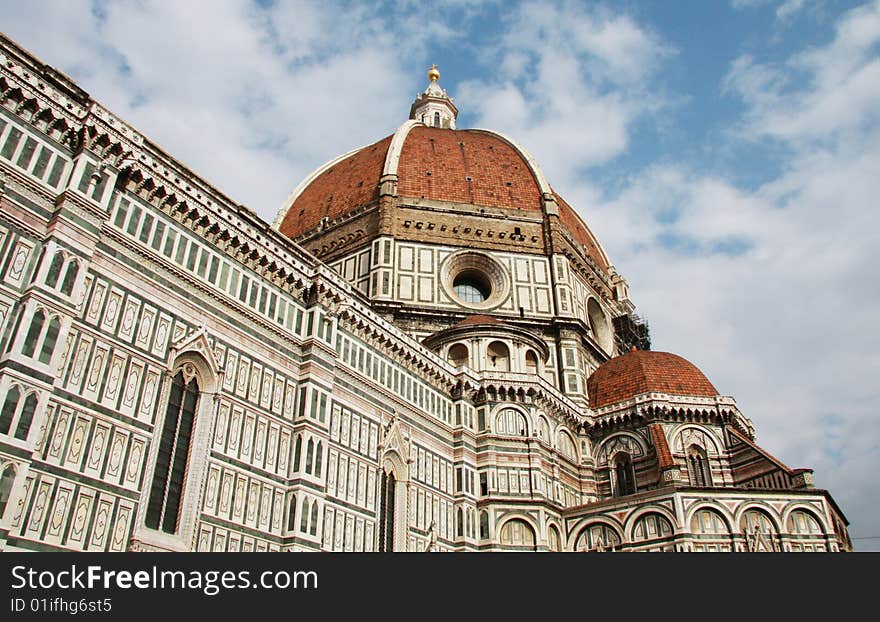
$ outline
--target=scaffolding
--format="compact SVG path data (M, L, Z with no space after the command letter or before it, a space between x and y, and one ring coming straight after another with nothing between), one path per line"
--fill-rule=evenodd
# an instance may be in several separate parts
M651 350L650 332L647 320L644 319L634 313L630 313L613 318L613 325L616 344L619 352L623 353L631 351L632 349L643 350Z

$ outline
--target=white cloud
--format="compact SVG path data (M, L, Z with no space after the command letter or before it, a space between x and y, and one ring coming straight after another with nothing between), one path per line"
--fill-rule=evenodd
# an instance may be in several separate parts
M549 183L559 186L571 186L586 167L607 162L624 152L629 144L629 127L638 117L663 105L663 99L656 91L646 88L662 60L674 52L656 35L627 16L612 14L602 9L587 9L572 3L527 3L509 15L504 34L484 52L499 59L500 70L495 81L466 82L459 87L458 100L476 113L478 126L496 128L514 137L534 154L543 167L554 172Z
M412 52L420 45L413 39L392 36L380 19L363 8L352 6L343 21L331 5L277 3L264 10L245 0L219 3L134 1L102 4L101 19L95 17L88 2L49 3L21 3L5 16L7 31L47 62L75 76L79 84L177 158L238 201L246 203L269 222L298 181L323 162L355 146L375 141L402 121L419 76L403 71L401 47ZM398 109L376 104L388 101L401 102Z
M827 46L805 50L793 56L783 64L757 63L748 55L738 58L725 79L724 86L727 91L737 93L751 107L744 128L748 136L756 139L766 137L792 142L849 140L853 132L862 133L867 124L875 124L879 114L876 103L880 97L880 62L875 49L880 40L880 1L853 10L837 23L835 39Z
M776 14L777 18L783 20L791 18L805 8L805 0L785 0L777 9Z

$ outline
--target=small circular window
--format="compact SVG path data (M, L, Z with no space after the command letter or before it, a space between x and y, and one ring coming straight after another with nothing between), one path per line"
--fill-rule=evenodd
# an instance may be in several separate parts
M499 305L509 294L509 279L500 264L486 254L470 251L463 251L454 254L445 260L441 268L441 281L446 292L452 300L464 306L476 309L489 309Z

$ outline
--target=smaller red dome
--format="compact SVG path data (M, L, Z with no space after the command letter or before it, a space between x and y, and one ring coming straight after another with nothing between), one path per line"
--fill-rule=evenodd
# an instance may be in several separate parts
M588 380L588 391L591 407L596 408L629 399L637 395L653 392L687 396L708 397L718 396L718 392L712 384L696 366L678 355L662 352L636 350L611 359L598 367Z
M467 317L456 324L456 326L480 325L489 324L502 324L502 321L492 316L481 314L475 314Z

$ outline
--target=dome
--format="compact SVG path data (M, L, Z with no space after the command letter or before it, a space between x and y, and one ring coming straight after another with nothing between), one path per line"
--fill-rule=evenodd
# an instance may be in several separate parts
M718 392L712 384L696 366L680 356L664 352L636 350L611 359L599 366L588 380L588 392L591 408L597 408L628 399L641 394L652 392L686 396L707 397L717 396Z
M428 126L414 119L403 124L396 133L368 146L350 152L322 166L304 180L286 201L273 226L284 235L295 239L319 230L326 224L378 205L383 182L391 180L396 184L394 195L396 202L404 204L448 204L469 205L515 216L519 214L541 218L547 201L555 202L563 231L587 254L600 270L607 273L610 263L600 244L576 211L549 186L536 162L523 148L510 139L496 132L479 129L465 130Z
M473 314L458 322L455 326L459 326L492 325L503 324L502 320L492 316L480 314Z

